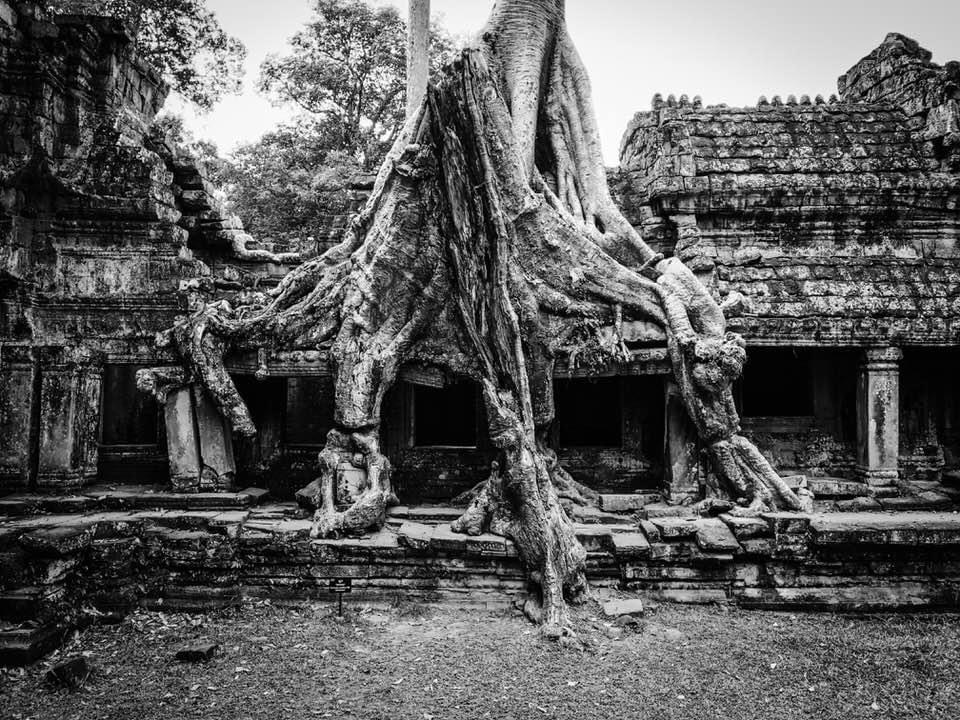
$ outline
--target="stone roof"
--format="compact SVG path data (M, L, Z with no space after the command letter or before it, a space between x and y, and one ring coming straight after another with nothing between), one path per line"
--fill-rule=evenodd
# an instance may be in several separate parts
M841 98L761 98L755 107L703 106L699 99L654 97L652 110L638 113L629 125L622 144L616 191L628 217L663 251L676 253L724 294L737 289L748 298L748 313L730 323L756 344L941 344L960 341L960 64L936 65L916 42L894 33L839 80Z
M647 201L675 196L697 196L700 204L715 207L730 202L730 194L755 194L734 200L731 209L774 206L764 194L788 195L823 194L838 190L865 199L874 194L882 195L881 203L888 204L890 193L912 200L931 191L956 185L956 175L943 172L932 141L920 139L915 133L922 124L891 104L791 101L784 105L776 96L772 102L762 101L755 107L733 108L724 106L698 107L693 104L656 103L653 111L638 113L629 126L622 145L621 167Z

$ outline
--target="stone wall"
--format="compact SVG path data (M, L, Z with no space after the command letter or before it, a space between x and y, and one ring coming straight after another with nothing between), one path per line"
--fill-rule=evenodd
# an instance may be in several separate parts
M97 478L102 366L110 362L156 362L153 334L170 323L178 310L177 281L198 273L186 248L186 234L175 224L180 216L166 163L146 146L148 127L166 96L166 87L156 73L138 60L121 25L101 18L48 15L32 2L4 2L0 14L0 114L5 130L0 141L0 176L4 199L0 212L0 402L4 424L13 429L11 451L0 458L0 485L20 487L75 486Z

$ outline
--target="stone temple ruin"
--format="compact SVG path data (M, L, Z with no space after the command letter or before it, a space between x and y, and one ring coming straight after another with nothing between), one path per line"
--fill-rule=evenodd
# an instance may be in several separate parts
M486 437L479 390L426 365L407 366L385 401L383 439L401 505L390 509L385 529L361 538L313 540L294 494L316 477L316 457L333 422L332 380L323 350L312 348L233 355L226 363L257 424L256 440L237 439L201 387L178 382L177 359L155 339L185 312L190 293L229 298L275 286L294 266L334 245L372 188L372 178L331 198L328 225L300 244L255 240L224 210L201 164L151 125L167 94L161 78L137 58L121 25L99 17L47 15L32 1L0 0L2 210L0 256L0 662L27 662L56 646L86 608L119 615L137 605L190 610L234 604L244 597L325 598L329 578L346 577L370 600L403 593L493 605L525 588L524 576L510 542L495 535L465 536L449 531L460 497L486 476L495 454ZM557 367L554 438L560 462L574 478L599 494L598 507L570 507L594 584L692 602L731 600L756 607L839 607L956 606L960 580L960 419L960 63L937 65L915 41L893 34L840 78L837 97L761 98L755 107L704 106L698 98L660 98L630 121L610 181L622 210L657 252L681 258L710 288L744 294L729 323L748 340L749 361L735 392L744 430L788 482L813 491L816 512L711 518L689 517L711 475L671 377L667 348L639 321L623 327L631 361L600 368L573 360Z

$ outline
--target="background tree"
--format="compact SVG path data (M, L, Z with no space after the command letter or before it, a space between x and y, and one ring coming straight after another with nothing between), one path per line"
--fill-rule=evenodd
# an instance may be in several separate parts
M50 9L56 13L84 13L105 15L121 19L132 31L140 55L160 71L175 91L202 110L210 109L223 95L240 92L246 49L240 41L224 32L215 15L206 7L205 0L58 0Z
M312 20L291 41L289 54L269 58L263 65L259 86L279 103L291 105L300 115L255 142L239 145L217 179L224 185L231 209L253 236L279 239L304 238L318 234L328 214L346 212L348 198L342 189L354 181L369 180L369 172L378 167L402 127L405 114L405 52L406 24L394 6L374 7L364 0L316 0ZM454 39L436 24L432 30L431 64L434 71L453 56Z
M269 57L261 67L260 88L280 103L289 103L305 112L310 122L310 145L351 156L365 171L376 169L400 132L405 114L406 24L394 6L374 7L362 0L315 0L313 16L306 28L291 39L289 54ZM448 33L436 27L431 37L433 69L439 68L451 55L453 42ZM297 128L307 129L302 122Z
M293 124L283 125L254 142L240 145L211 178L221 186L226 194L230 210L240 216L246 230L256 237L280 239L304 238L317 234L328 214L345 212L349 209L345 189L351 182L365 177L354 158L344 152L331 148L322 136L316 134L310 121L302 120Z

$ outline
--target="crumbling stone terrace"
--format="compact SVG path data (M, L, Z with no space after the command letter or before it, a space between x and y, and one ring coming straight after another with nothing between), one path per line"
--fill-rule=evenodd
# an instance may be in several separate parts
M0 589L0 611L7 622L19 624L0 633L0 661L7 664L28 663L57 646L75 624L94 617L120 617L138 606L167 611L200 611L240 605L247 598L277 601L331 600L330 579L349 578L354 586L350 601L387 604L396 600L454 603L468 607L503 608L528 586L514 544L498 535L468 536L451 532L449 525L463 510L434 506L392 508L385 529L368 537L310 540L310 523L293 505L268 502L262 490L186 495L133 487L125 490L92 489L79 496L0 500L5 517L0 523L0 554L6 570ZM886 610L908 607L955 608L960 590L960 515L954 512L883 512L776 513L757 518L695 518L666 505L650 505L629 514L596 511L580 516L575 532L588 551L588 575L593 585L624 595L688 603L734 602L744 607L781 609ZM607 505L639 507L634 496L608 499Z
M136 57L122 26L100 18L47 15L36 3L0 0L2 231L0 239L0 462L1 514L0 644L14 661L27 661L57 643L85 605L119 613L140 604L187 609L236 602L243 596L317 597L330 577L350 576L374 600L400 590L495 603L526 587L511 543L496 536L465 537L448 531L456 498L487 476L493 456L477 388L424 364L408 364L385 401L383 441L402 506L391 510L387 528L368 538L311 541L293 492L314 479L317 453L333 423L333 387L325 350L312 347L234 355L226 360L259 430L256 439L237 442L201 387L178 382L174 355L154 340L184 312L191 291L230 300L277 285L292 268L335 243L373 186L362 182L333 201L328 228L311 241L282 247L250 237L219 203L203 166L150 127L167 91L159 77ZM815 512L743 519L686 517L711 475L672 381L664 336L644 321L623 324L630 360L614 367L559 364L554 384L557 412L553 440L563 467L600 497L600 509L571 506L592 581L688 601L729 600L760 606L956 606L958 528L953 515L960 462L958 386L960 175L960 65L937 65L915 41L893 34L840 79L837 98L763 98L752 108L705 106L697 99L658 97L629 123L612 181L622 209L659 252L681 258L710 289L744 293L729 325L747 338L750 361L735 394L746 432L794 488L806 483L816 497ZM360 468L343 467L344 482Z

